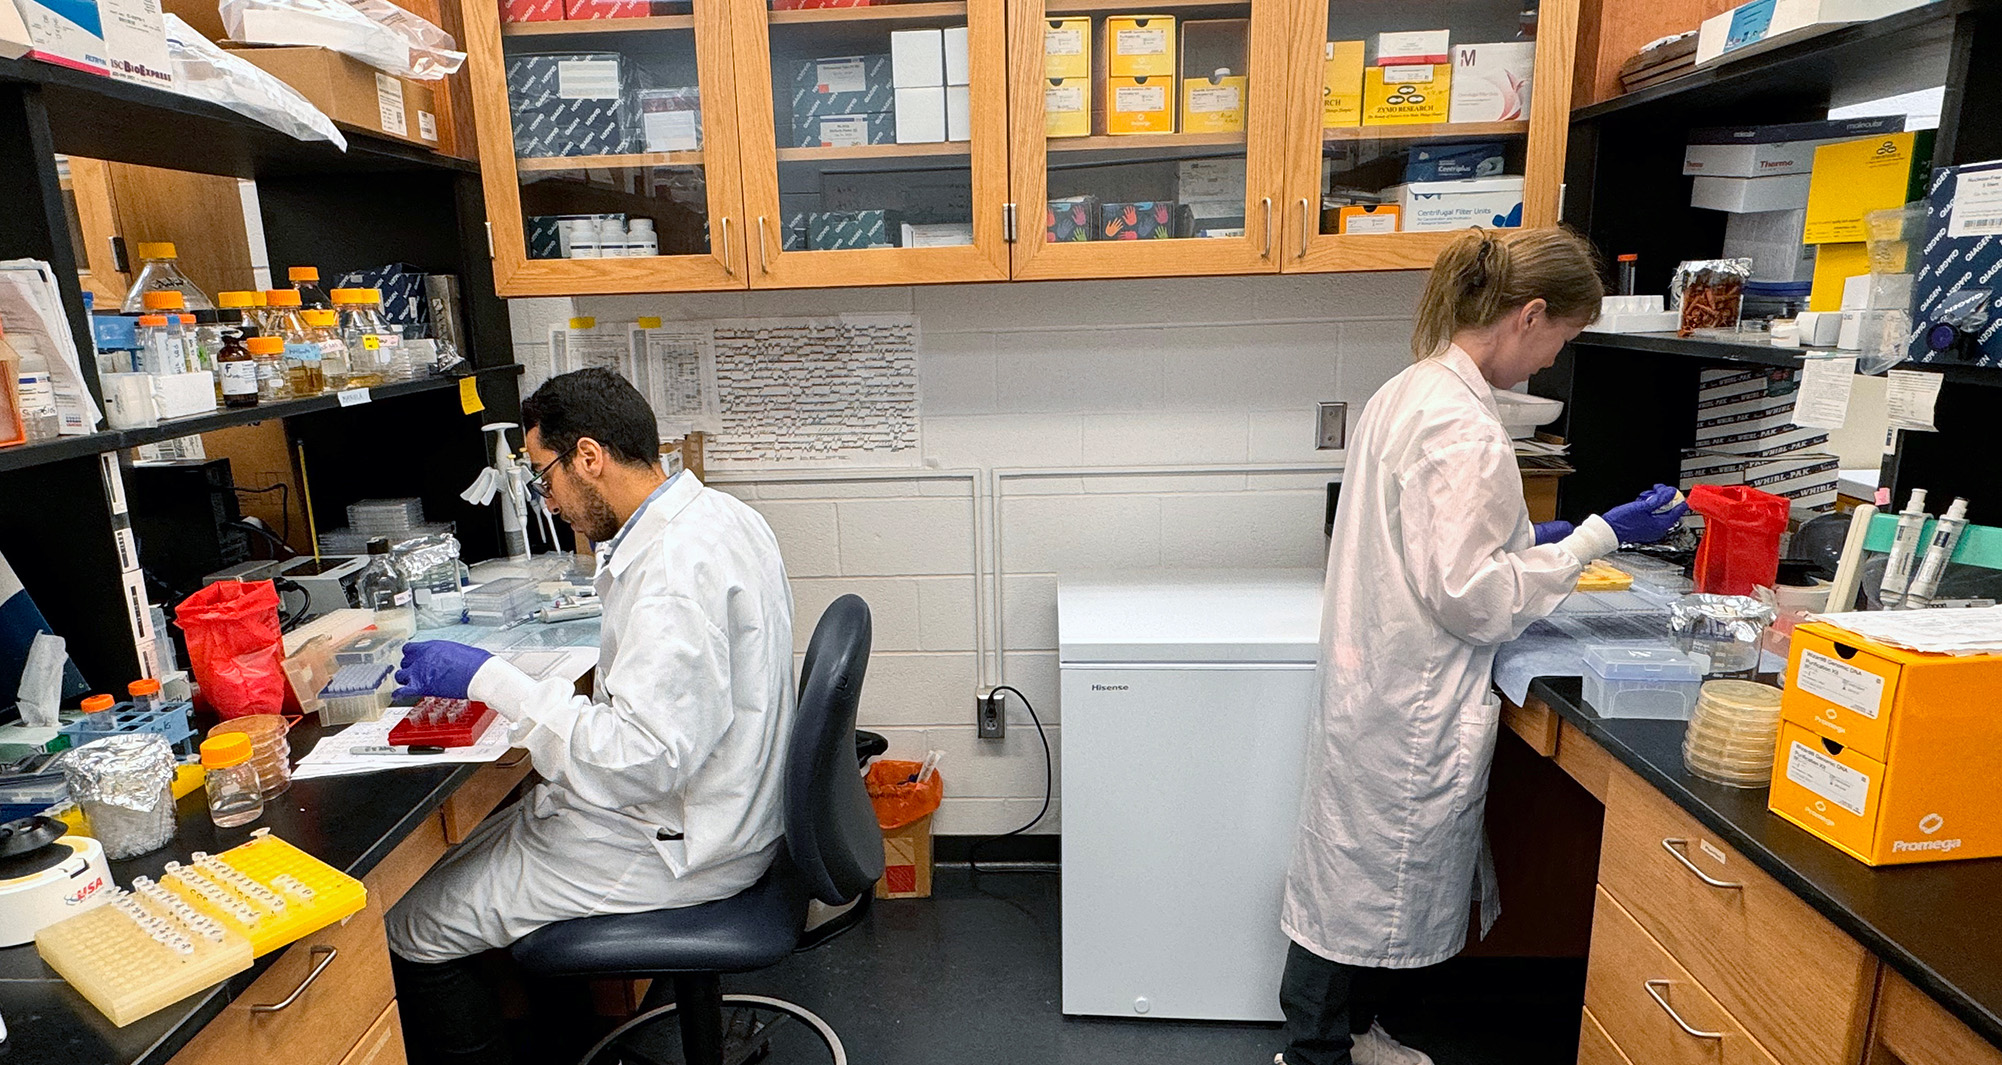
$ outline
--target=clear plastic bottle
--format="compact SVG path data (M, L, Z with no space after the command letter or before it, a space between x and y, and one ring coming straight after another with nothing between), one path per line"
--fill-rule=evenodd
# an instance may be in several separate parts
M659 254L658 239L653 220L646 218L633 218L628 223L627 256L632 257L653 257Z
M307 339L307 328L302 317L300 293L292 289L272 289L265 293L268 305L264 318L265 334L283 339L285 367L291 396L300 398L318 395L324 388L318 343Z
M284 359L284 340L279 336L257 336L244 339L244 346L256 365L257 398L260 403L280 401L291 397L289 370Z
M84 698L80 705L84 715L83 723L85 731L102 732L112 732L115 726L114 697L108 694L94 694Z
M306 340L318 348L324 390L329 392L341 390L349 385L350 367L346 345L339 332L337 314L332 309L305 309L300 314L304 323Z
M186 372L214 372L213 352L202 347L199 320L194 313L183 313L177 316L182 333L184 358Z
M369 561L357 585L363 607L373 610L376 629L394 636L408 637L415 632L414 596L409 583L391 559L389 540L384 537L375 537L368 542Z
M160 681L152 678L144 678L128 683L128 701L134 711L149 712L160 709L163 704Z
M293 266L288 269L287 275L295 290L300 294L303 307L309 309L327 309L333 306L327 294L320 286L320 276L317 267L309 266Z
M253 758L254 748L250 736L239 731L210 736L200 746L202 764L205 770L205 791L212 821L219 827L236 827L257 820L263 812L262 783Z
M139 372L159 375L178 371L169 369L171 359L179 360L178 338L173 336L169 323L169 316L162 314L144 314L137 319L136 333L140 354Z
M32 337L25 335L9 337L0 331L0 342L10 346L18 361L12 379L28 444L53 439L59 434L60 418L56 401L52 369L46 357Z
M340 317L339 330L347 346L350 368L350 384L357 386L370 386L409 378L408 360L403 357L401 327L389 325L382 317L380 289L333 289L332 299Z
M148 309L144 302L145 293L156 291L174 291L182 294L186 310L211 309L215 306L202 291L177 268L177 250L172 242L141 242L136 245L136 251L143 264L121 306L122 313L135 314Z

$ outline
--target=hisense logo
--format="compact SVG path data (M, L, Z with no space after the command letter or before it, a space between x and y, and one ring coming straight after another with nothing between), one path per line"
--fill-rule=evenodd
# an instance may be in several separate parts
M1113 685L1097 684L1095 683L1090 686L1091 691L1125 691L1130 690L1129 685Z

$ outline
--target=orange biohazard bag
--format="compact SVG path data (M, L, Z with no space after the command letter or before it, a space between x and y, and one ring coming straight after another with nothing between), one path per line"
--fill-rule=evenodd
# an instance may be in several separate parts
M199 699L225 719L254 714L278 714L282 710L287 682L283 670L278 596L272 581L253 582L219 581L197 591L175 606L175 620L184 633L192 672L200 687Z
M911 824L936 811L941 804L943 792L942 776L936 771L923 783L912 782L911 778L919 772L922 764L915 761L879 759L870 766L865 776L865 784L881 828L888 831Z

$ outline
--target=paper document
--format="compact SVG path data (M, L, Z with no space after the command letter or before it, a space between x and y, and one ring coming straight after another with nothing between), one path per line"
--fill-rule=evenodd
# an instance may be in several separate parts
M1884 644L1920 652L1956 655L2002 654L2002 606L1962 609L1947 608L1935 609L1830 613L1818 615L1817 619Z
M406 717L411 707L397 707L386 710L382 718L372 722L358 722L337 733L321 738L312 751L299 762L292 775L294 780L331 776L360 774L446 763L487 763L499 759L511 746L508 725L498 716L476 744L462 748L449 748L439 754L354 754L351 749L387 746L389 732Z
M1920 371L1892 370L1887 373L1886 404L1889 428L1893 430L1936 431L1934 416L1936 403L1943 379L1943 374Z
M1853 356L1828 358L1806 358L1803 363L1803 372L1794 408L1793 424L1805 428L1841 429L1846 425L1857 361Z
M0 260L0 318L9 337L26 338L45 357L53 385L61 435L83 435L95 432L102 416L85 383L77 346L52 269L46 262L33 259Z

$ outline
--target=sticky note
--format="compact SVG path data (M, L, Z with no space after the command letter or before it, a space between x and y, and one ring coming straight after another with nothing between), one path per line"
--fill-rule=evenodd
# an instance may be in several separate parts
M473 376L467 376L460 379L459 386L459 397L463 414L470 415L485 410L484 405L477 388L477 379Z

